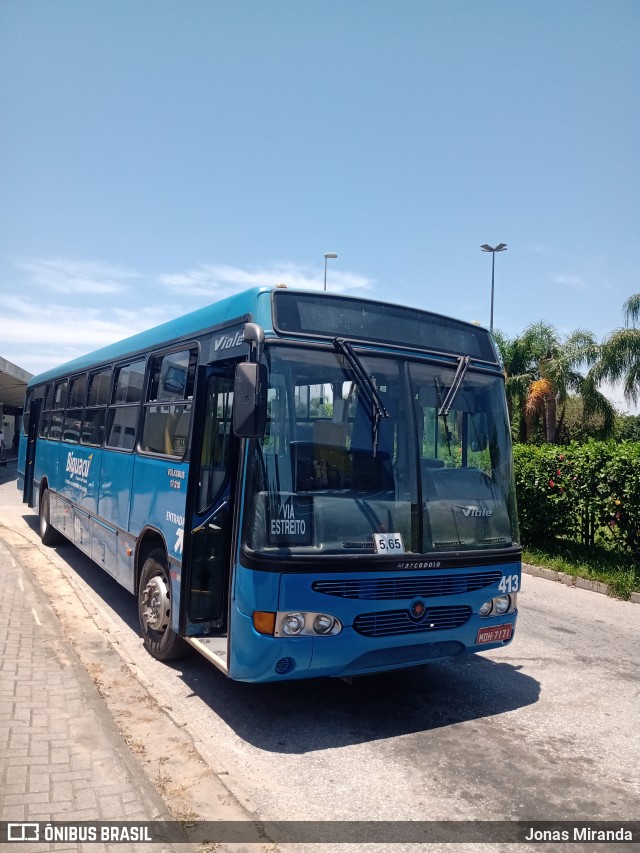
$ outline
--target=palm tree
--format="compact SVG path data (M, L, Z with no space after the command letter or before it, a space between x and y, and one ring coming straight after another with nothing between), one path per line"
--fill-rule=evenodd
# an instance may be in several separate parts
M580 372L581 366L590 367L597 362L600 349L594 336L588 331L578 330L563 340L555 328L548 323L538 322L527 327L519 337L510 341L501 335L495 335L505 366L507 396L511 406L510 413L517 407L520 420L520 440L527 440L531 436L535 418L540 419L544 426L546 441L555 443L558 423L564 417L564 405L570 394L579 395L583 401L585 416L598 412L604 419L604 430L609 433L613 427L615 409L598 389L593 378Z
M592 381L596 385L603 381L622 384L625 399L636 404L640 396L640 331L638 324L640 317L640 294L635 294L627 299L623 307L625 327L612 332L602 343L599 361L595 364L590 373Z
M498 330L493 330L493 335L499 351L503 365L506 385L506 394L509 416L512 423L514 422L514 416L518 417L523 409L524 405L532 379L529 370L530 358L524 348L521 338L518 337L511 339Z

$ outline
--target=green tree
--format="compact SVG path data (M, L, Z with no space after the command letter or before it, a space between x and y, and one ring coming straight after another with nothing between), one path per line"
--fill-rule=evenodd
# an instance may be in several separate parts
M613 427L615 412L614 407L598 389L598 384L589 372L585 377L580 368L591 368L599 360L600 348L592 333L580 329L563 339L553 326L545 322L538 322L527 327L520 336L511 340L500 334L496 334L496 341L501 352L505 369L507 394L512 418L517 415L518 438L522 441L533 440L537 426L542 440L551 443L556 442L558 424L563 421L566 402L571 394L582 398L585 416L599 414L603 422L603 434L609 435Z
M615 414L613 431L605 428L605 418L596 412L585 416L584 399L571 393L567 398L560 410L558 420L556 433L557 443L565 445L572 442L585 443L592 439L603 440L611 435L617 438L631 439L633 435L640 436L640 423L634 424L628 424L624 421L624 417L619 414Z
M638 403L640 395L640 331L638 324L640 317L640 294L634 294L624 303L623 310L625 327L614 331L603 341L600 350L600 357L590 372L591 380L597 385L604 381L621 384L625 398L634 404Z
M618 441L624 440L638 442L640 443L640 416L636 415L620 414L616 415L613 437Z

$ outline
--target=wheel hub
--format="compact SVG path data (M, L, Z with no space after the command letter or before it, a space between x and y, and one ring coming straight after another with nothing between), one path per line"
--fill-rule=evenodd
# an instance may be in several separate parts
M146 625L150 628L156 631L162 631L166 629L169 624L170 616L170 603L168 587L164 578L160 576L155 576L149 580L143 592L142 601L142 617Z

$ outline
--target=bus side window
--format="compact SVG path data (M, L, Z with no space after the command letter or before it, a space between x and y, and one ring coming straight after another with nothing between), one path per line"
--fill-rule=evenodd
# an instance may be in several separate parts
M58 441L61 437L64 418L64 412L67 398L68 380L64 379L55 384L48 438Z
M62 440L66 442L78 443L80 439L83 411L86 393L87 379L87 374L82 374L81 376L75 377L71 380L69 391L69 396L62 434Z
M48 435L49 425L51 417L51 410L53 391L53 385L47 385L45 391L44 397L43 412L39 432L39 436L45 439Z
M115 369L115 380L112 404L108 412L106 446L117 449L134 450L135 444L145 370L145 361L141 360L130 364L121 366Z
M110 401L111 391L111 368L107 368L89 375L87 402L82 429L81 443L92 446L101 446L104 442L107 407Z
M191 406L197 361L197 348L188 349L154 356L150 359L148 393L144 411L144 422L140 447L140 451L182 458L185 454L187 449L191 412Z

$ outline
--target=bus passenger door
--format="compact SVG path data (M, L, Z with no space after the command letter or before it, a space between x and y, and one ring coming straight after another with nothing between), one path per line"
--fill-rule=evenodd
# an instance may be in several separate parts
M238 444L232 428L233 367L200 368L195 405L185 527L187 533L184 545L180 603L180 632L183 636L196 637L226 634L231 560L231 537Z
M34 476L36 452L40 421L42 402L42 398L32 398L29 413L29 422L27 438L26 454L24 466L23 503L27 503L29 507L33 508L35 504L34 497Z

